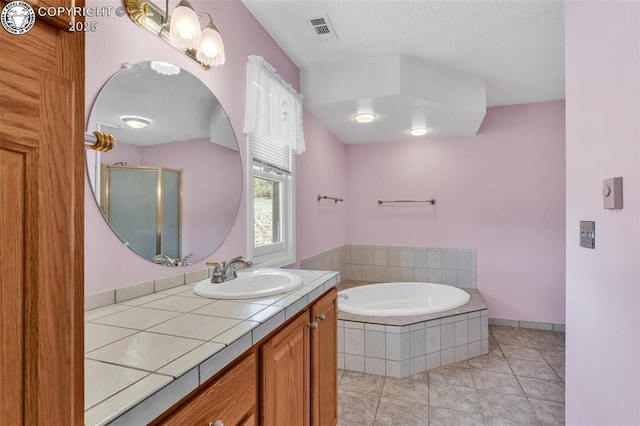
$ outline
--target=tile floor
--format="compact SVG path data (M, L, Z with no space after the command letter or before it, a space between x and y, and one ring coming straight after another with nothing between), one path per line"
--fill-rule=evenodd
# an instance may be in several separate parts
M449 365L403 379L388 378L347 371L339 371L339 426L370 425L416 426L427 425L475 426L482 425L564 425L564 333L510 327L490 326L489 347L490 351L488 355Z

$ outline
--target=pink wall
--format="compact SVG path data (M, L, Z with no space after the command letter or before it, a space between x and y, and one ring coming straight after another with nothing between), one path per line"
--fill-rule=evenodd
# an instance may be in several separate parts
M348 241L353 244L366 244L469 248L478 248L478 286L488 306L490 317L563 324L565 299L565 208L564 101L506 107L489 108L479 134L474 137L437 140L422 138L404 142L348 146ZM377 205L377 199L422 199L437 198L437 205Z
M206 140L198 140L156 145L143 148L143 160L145 165L154 165L183 170L182 179L183 196L182 215L182 255L193 254L189 261L199 261L209 256L212 251L212 246L220 243L227 238L227 231L235 221L238 206L241 196L237 189L242 186L242 173L238 152Z
M347 213L352 205L347 195L347 150L344 144L338 139L311 114L305 110L304 123L307 150L296 158L296 170L297 258L298 262L303 259L348 243L347 236ZM342 198L346 201L337 204L332 201L325 200L317 201L318 194Z
M567 293L566 380L566 417L568 425L640 425L640 208L639 204L640 184L640 3L628 1L565 2L566 119L567 127L567 209L566 213ZM601 192L603 178L623 176L624 209L616 211L603 210ZM594 220L596 224L596 249L580 248L578 244L578 224L579 220Z
M246 56L253 54L261 55L273 65L284 78L295 87L299 87L299 72L295 65L255 19L239 0L192 2L197 11L211 13L224 39L226 50L226 65L206 71L152 34L138 27L126 17L114 17L97 18L99 31L86 34L86 116L90 114L91 106L101 87L123 64L152 60L159 60L171 62L192 73L211 89L227 112L237 136L244 167L246 167L246 141L242 131L244 119ZM175 269L154 265L140 258L124 246L105 223L94 201L88 185L85 185L85 260L85 291L89 293L203 268L203 262L185 268ZM246 203L243 197L238 217L228 239L208 260L220 260L246 253ZM87 6L97 5L119 7L123 2L115 0L88 0ZM325 143L323 138L316 141L313 133L306 134L308 146ZM171 8L175 7L177 0L170 1ZM243 184L243 195L247 185Z
M108 165L112 165L118 162L124 162L130 165L139 165L143 164L142 157L142 147L120 141L117 146L117 148L110 152L100 153L100 163Z

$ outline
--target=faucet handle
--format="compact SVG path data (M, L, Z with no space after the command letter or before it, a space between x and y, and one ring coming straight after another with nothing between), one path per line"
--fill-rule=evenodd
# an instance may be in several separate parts
M206 262L206 266L211 266L215 269L213 269L213 273L211 278L211 282L216 284L221 283L224 281L223 273L223 269L222 269L220 264L216 262Z
M220 268L220 264L216 262L206 262L206 265L214 268L214 270L219 270Z
M226 263L226 261L222 261L221 264L221 265L223 269L226 268L227 261Z

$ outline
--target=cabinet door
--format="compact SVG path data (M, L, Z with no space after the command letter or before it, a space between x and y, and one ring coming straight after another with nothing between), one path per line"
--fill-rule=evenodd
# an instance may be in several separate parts
M309 376L310 368L309 312L305 311L288 325L268 340L261 348L262 355L261 360L262 369L261 384L261 406L262 426L306 426L310 424L310 417Z
M154 424L183 426L188 425L204 426L215 425L235 426L239 425L246 426L253 425L256 397L256 358L255 353L251 353L212 383L203 385L204 389L197 394L164 419L153 423Z
M337 306L336 298L337 291L333 289L311 307L312 320L317 324L317 328L313 329L311 333L311 346L312 354L311 375L312 395L311 399L312 411L312 426L335 426L337 422Z

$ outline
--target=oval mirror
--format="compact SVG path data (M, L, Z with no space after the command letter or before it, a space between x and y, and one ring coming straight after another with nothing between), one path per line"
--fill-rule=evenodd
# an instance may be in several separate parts
M182 266L205 259L218 248L227 237L237 215L242 189L241 160L235 135L226 113L210 89L192 74L172 64L152 61L127 66L115 74L103 87L95 100L89 122L88 131L100 131L112 134L117 141L115 150L104 153L87 150L87 173L98 207L114 232L133 252L150 261L167 266Z

